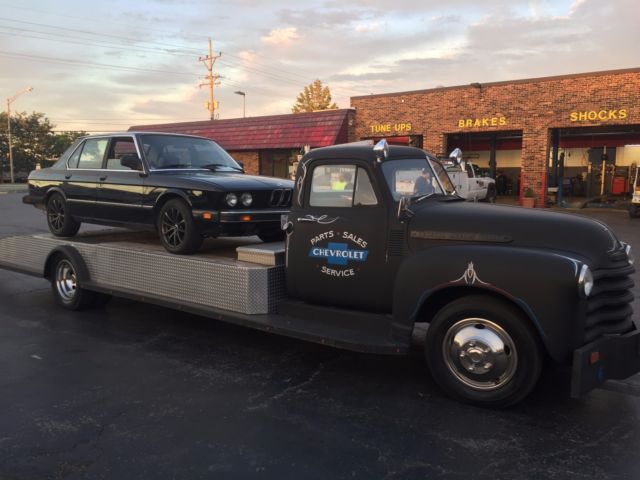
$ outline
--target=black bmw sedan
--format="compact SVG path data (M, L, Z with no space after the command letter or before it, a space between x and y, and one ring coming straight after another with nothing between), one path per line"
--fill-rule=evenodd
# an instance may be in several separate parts
M136 132L84 137L72 145L52 167L31 172L29 176L29 194L22 198L24 202L45 210L49 229L55 236L70 237L76 234L82 222L114 226L155 228L164 247L171 253L188 254L197 251L204 237L257 235L264 241L281 240L280 217L290 209L293 183L289 180L244 174L243 167L215 142L205 138L182 135Z

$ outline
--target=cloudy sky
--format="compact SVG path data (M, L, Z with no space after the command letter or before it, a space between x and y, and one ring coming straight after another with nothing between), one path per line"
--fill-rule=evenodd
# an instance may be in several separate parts
M247 116L289 113L298 91L318 77L329 86L339 107L349 107L349 96L494 81L640 66L640 5L637 0L446 0L378 0L336 1L186 0L92 1L0 0L0 99L4 100L24 87L33 86L34 90L13 103L13 110L45 112L60 130L81 129L92 131L122 130L131 125L207 119L207 90L197 87L206 70L197 57L206 54L208 36L213 40L215 52L223 52L215 67L222 79L215 93L220 102L219 118L242 117L242 98L233 92L245 91Z

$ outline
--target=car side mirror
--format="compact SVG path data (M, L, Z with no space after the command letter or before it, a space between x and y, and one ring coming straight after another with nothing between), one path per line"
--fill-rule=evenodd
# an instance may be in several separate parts
M140 158L135 154L126 154L121 157L120 162L121 165L135 171L142 171L142 162Z

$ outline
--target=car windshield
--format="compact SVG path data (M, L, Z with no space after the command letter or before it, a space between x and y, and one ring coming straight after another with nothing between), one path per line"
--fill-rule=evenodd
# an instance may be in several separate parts
M395 200L399 200L402 196L421 197L425 197L435 195L443 195L447 194L442 188L440 179L443 175L446 177L447 185L451 187L451 192L453 192L453 187L446 173L442 167L438 162L429 161L425 158L419 159L411 159L393 160L387 161L382 164L382 169L389 188ZM434 166L436 172L434 175Z
M180 169L208 169L217 171L238 172L243 170L237 162L221 147L213 141L206 139L186 136L158 135L149 134L140 136L144 154L151 170Z

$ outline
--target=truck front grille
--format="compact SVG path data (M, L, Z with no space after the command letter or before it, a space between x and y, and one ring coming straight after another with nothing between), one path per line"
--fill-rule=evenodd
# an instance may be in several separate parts
M631 303L634 297L631 290L635 284L631 276L635 270L633 266L625 265L620 267L597 270L593 271L594 281L593 291L587 301L585 332L584 342L588 343L606 334L617 334L629 332L633 328Z

